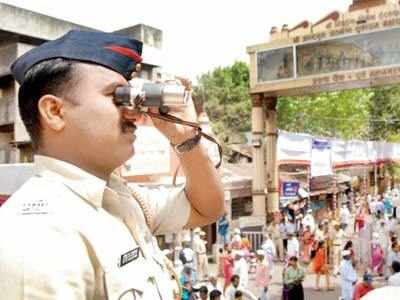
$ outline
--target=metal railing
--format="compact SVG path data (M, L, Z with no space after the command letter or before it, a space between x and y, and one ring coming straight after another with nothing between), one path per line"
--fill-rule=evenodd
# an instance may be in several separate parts
M258 231L242 231L249 240L252 246L252 250L255 251L262 248L261 247L263 242L264 236L263 238L264 234L262 232Z

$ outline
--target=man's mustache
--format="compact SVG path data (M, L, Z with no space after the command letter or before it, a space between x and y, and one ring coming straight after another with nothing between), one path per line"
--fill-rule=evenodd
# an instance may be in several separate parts
M133 130L134 132L137 128L137 127L134 122L123 120L121 123L121 131L124 133L128 132Z

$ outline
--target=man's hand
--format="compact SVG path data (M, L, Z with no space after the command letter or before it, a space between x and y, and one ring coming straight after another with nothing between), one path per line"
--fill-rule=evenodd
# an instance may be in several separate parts
M175 145L180 144L190 138L194 137L196 134L196 129L192 127L169 122L152 117L152 121L154 125L171 143ZM197 123L197 116L192 98L190 96L187 105L183 108L171 109L169 113L170 114L183 120L190 122ZM153 108L149 109L154 113L158 113L158 108Z

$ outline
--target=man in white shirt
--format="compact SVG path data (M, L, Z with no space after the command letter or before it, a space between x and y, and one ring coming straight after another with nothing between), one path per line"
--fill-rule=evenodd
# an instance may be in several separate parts
M294 220L290 219L292 220L289 220L286 224L286 231L288 235L290 234L294 235L296 231L296 224L295 226Z
M303 224L303 228L306 228L308 226L310 227L310 231L313 235L316 228L315 220L312 214L312 209L309 209L307 212L307 213L303 219L302 224Z
M198 277L197 275L196 262L195 258L196 254L192 249L189 242L184 242L183 245L183 249L180 250L179 255L179 259L182 263L182 266L190 268L191 272L192 282L197 282Z
M398 261L394 261L393 260L391 268L392 266L393 275L389 277L388 284L388 286L395 286L400 287L400 262Z
M377 195L376 197L377 199L376 206L375 208L377 213L379 211L383 214L381 215L385 215L385 209L382 197L380 196L382 195Z
M341 253L343 253L343 259L339 270L341 279L341 299L344 300L353 300L353 297L355 285L357 281L357 274L352 264L351 257L351 253L349 250L345 250Z
M299 243L297 237L292 234L288 234L287 256L289 260L291 257L299 257Z
M318 227L315 232L315 240L319 242L325 240L324 226L322 223L318 225Z
M376 198L374 197L372 197L372 199L370 203L369 204L369 209L370 207L371 214L374 214L372 215L376 214L377 210L377 203L378 205Z
M395 261L400 261L399 247L397 243L393 243L391 246L391 247L388 252L388 254L386 258L386 262L385 273L387 278L389 277L392 271L392 263Z
M247 262L244 257L244 251L240 250L241 251L237 251L235 255L234 268L233 272L234 274L239 276L240 278L240 285L245 288L249 287L248 286L249 277L248 272L249 274L249 267Z
M276 256L276 247L269 233L267 233L264 235L264 239L265 239L261 247L264 252L265 257L267 258L269 263L272 265L274 260Z
M241 232L239 228L235 228L233 231L233 234L231 244L232 249L240 250L241 248Z
M343 205L340 211L340 221L343 229L343 226L345 226L345 228L349 228L348 227L351 221L351 214L348 208L347 204L343 204Z
M275 264L276 252L276 246L271 238L270 234L268 233L267 232L264 236L264 241L262 245L261 244L261 248L264 253L264 255L270 267L270 272L273 272Z

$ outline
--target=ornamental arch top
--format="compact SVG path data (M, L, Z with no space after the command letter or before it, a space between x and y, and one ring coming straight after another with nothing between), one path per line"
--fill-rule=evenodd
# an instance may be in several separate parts
M348 11L343 13L336 11L332 12L315 23L304 21L290 29L286 24L279 31L275 26L271 29L269 42L248 47L247 51L250 56L250 74L251 94L258 93L263 93L267 96L298 95L322 92L326 91L394 84L400 82L400 6L398 1L380 0L354 0Z

